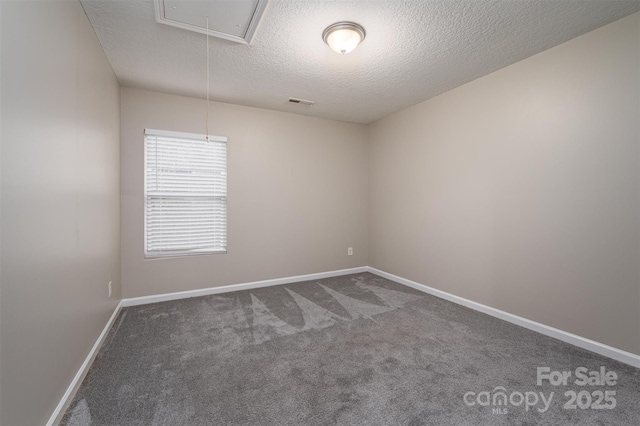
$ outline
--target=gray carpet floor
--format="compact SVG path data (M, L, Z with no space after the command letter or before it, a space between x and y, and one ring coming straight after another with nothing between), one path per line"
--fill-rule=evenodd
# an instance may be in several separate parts
M640 370L370 274L365 273L326 279L127 308L121 312L62 421L62 425L509 425L640 425ZM576 368L600 371L601 366L617 375L616 385L576 385ZM538 366L573 373L566 385L536 384ZM572 403L571 391L580 397Z

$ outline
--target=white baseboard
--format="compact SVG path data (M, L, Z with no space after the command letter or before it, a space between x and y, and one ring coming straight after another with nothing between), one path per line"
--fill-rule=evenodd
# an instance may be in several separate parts
M54 426L60 421L64 412L87 373L101 346L121 309L127 307L228 292L299 282L365 272L370 272L390 280L486 314L523 327L528 329L635 367L640 369L640 356L570 333L457 296L386 272L369 266L360 267L312 274L273 279L194 290L124 299L119 303L61 400L48 421L46 426Z
M640 356L561 330L494 308L412 281L383 271L372 267L367 267L368 271L372 273L396 282L449 301L509 322L528 329L590 351L635 367L640 369Z
M106 337L110 330L122 307L122 301L120 301L102 331L68 388L46 424L48 426L53 426L58 424L62 418L66 409L71 402L75 394L86 375Z
M370 267L364 266L354 268L296 276L229 285L201 289L147 296L123 299L122 306L127 307L147 304L189 298L257 288L319 279L345 275L366 272Z
M54 411L46 425L53 426L58 424L93 362L102 344L120 311L124 307L134 306L165 301L175 300L208 295L277 285L332 277L365 272L370 268L366 266L361 267L296 276L216 287L179 292L148 296L124 299L120 301L91 350Z

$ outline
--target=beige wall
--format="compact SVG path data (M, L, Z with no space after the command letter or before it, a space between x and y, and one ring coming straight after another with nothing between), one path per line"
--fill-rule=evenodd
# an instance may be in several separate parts
M143 133L145 128L205 134L205 101L123 87L121 94L121 202L122 274L124 297L133 297L284 277L367 265L368 167L366 126L221 103L211 103L210 134L228 137L228 254L145 260L143 246ZM354 247L354 256L347 256L347 247Z
M639 14L633 15L370 125L370 180L369 265L386 271L530 319L635 353L640 353L640 296L639 255L640 233Z
M113 280L115 292L119 295L119 92L117 81L79 3L74 1L2 1L1 37L2 41L2 162L1 166L2 200L1 307L0 322L1 344L1 425L36 425L46 423L115 308L117 300L107 298L107 283Z

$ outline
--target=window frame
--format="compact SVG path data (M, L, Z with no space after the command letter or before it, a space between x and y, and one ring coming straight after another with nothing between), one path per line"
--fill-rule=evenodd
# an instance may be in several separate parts
M147 236L147 212L148 208L147 181L147 136L152 136L173 138L189 139L201 141L207 141L219 143L229 143L227 137L209 135L208 140L205 134L200 134L181 132L160 130L145 128L143 139L143 204L144 216L143 220L144 230L144 238L143 245L144 259L149 260L207 255L226 254L228 247L228 216L225 225L225 233L227 240L224 250L220 250L196 249L188 251L184 250L159 252L148 252ZM224 201L225 209L228 215L228 196L227 192L228 182L228 146L225 152L225 169L227 172L225 182L225 192ZM193 195L192 198L208 198L205 196Z

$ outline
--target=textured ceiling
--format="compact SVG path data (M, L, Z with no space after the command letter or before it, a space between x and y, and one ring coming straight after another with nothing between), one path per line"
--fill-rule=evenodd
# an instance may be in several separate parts
M211 100L220 101L367 124L630 14L640 9L638 0L375 0L271 0L250 47L215 38L210 39L211 65ZM206 96L205 35L155 23L152 0L81 0L87 14L122 85L196 97ZM367 39L352 53L342 56L330 50L321 39L322 30L329 25L342 20L354 21L366 27ZM317 101L313 107L294 105L287 102L289 96Z

